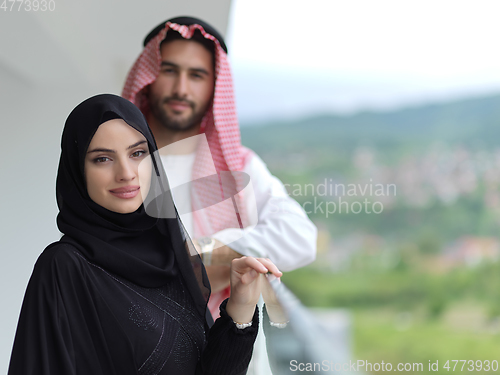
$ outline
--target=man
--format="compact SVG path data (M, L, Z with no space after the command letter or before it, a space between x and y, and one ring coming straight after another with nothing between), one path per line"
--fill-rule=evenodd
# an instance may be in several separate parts
M179 212L187 230L201 249L212 289L209 307L214 316L218 316L218 306L228 295L230 260L244 255L270 258L284 272L306 265L315 259L317 230L299 204L288 196L282 183L270 173L260 158L251 151L241 146L230 67L227 58L227 49L221 35L211 26L200 20L188 17L177 17L160 24L144 40L144 49L129 73L122 95L138 106L146 117L156 139ZM210 176L216 176L217 187L213 183ZM245 174L251 178L249 184L245 180ZM181 188L190 185L190 191Z

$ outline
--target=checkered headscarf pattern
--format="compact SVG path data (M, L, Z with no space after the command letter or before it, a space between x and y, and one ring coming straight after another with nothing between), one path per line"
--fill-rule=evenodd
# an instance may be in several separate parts
M133 66L127 77L122 96L137 105L146 115L149 110L147 99L144 94L144 88L156 80L160 70L161 59L160 45L169 29L179 32L184 38L189 39L193 36L194 32L198 29L204 37L213 41L215 45L215 74L216 80L213 100L213 104L202 119L201 132L205 133L209 148L200 148L197 153L193 169L193 207L194 237L208 236L223 229L243 227L247 227L247 219L241 191L242 187L242 180L236 175L228 180L227 175L222 178L221 171L242 171L251 152L241 145L239 127L236 112L232 75L227 57L218 40L204 30L202 26L195 24L189 26L166 22L165 26L145 47ZM219 177L219 185L207 186L206 180L202 183L197 184L196 180L214 173L213 169L214 165ZM206 202L214 202L214 194L227 199L221 203L203 210L205 217L201 217L196 205L206 206ZM231 199L226 195L229 191L238 193Z

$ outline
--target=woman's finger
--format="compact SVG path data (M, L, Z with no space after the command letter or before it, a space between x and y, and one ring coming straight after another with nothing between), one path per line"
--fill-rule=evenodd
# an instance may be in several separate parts
M241 278L241 282L246 285L249 284L255 280L260 274L256 271L253 269L250 270L250 271L244 274L243 275Z
M248 272L253 269L259 273L267 273L268 269L259 261L255 258L251 257L241 257L232 261L232 266L233 270L241 274Z
M274 276L278 278L282 276L282 273L277 267L270 259L266 258L257 258L258 261L268 269L268 272L272 273Z

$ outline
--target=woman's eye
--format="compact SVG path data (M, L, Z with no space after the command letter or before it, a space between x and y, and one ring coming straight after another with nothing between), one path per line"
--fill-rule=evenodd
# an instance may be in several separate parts
M139 150L139 151L134 152L131 156L135 158L139 157L147 153L143 150Z
M102 163L107 161L110 160L108 157L99 157L94 159L94 163Z

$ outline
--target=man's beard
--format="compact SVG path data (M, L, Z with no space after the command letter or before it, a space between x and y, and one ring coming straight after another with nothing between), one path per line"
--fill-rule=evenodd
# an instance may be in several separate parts
M198 109L198 111L194 102L173 96L174 97L159 98L156 100L150 102L150 107L151 113L160 124L167 129L180 132L189 131L196 127L201 121L205 112L206 108ZM188 118L176 120L167 114L164 104L168 103L171 100L187 103L192 110L192 114Z

